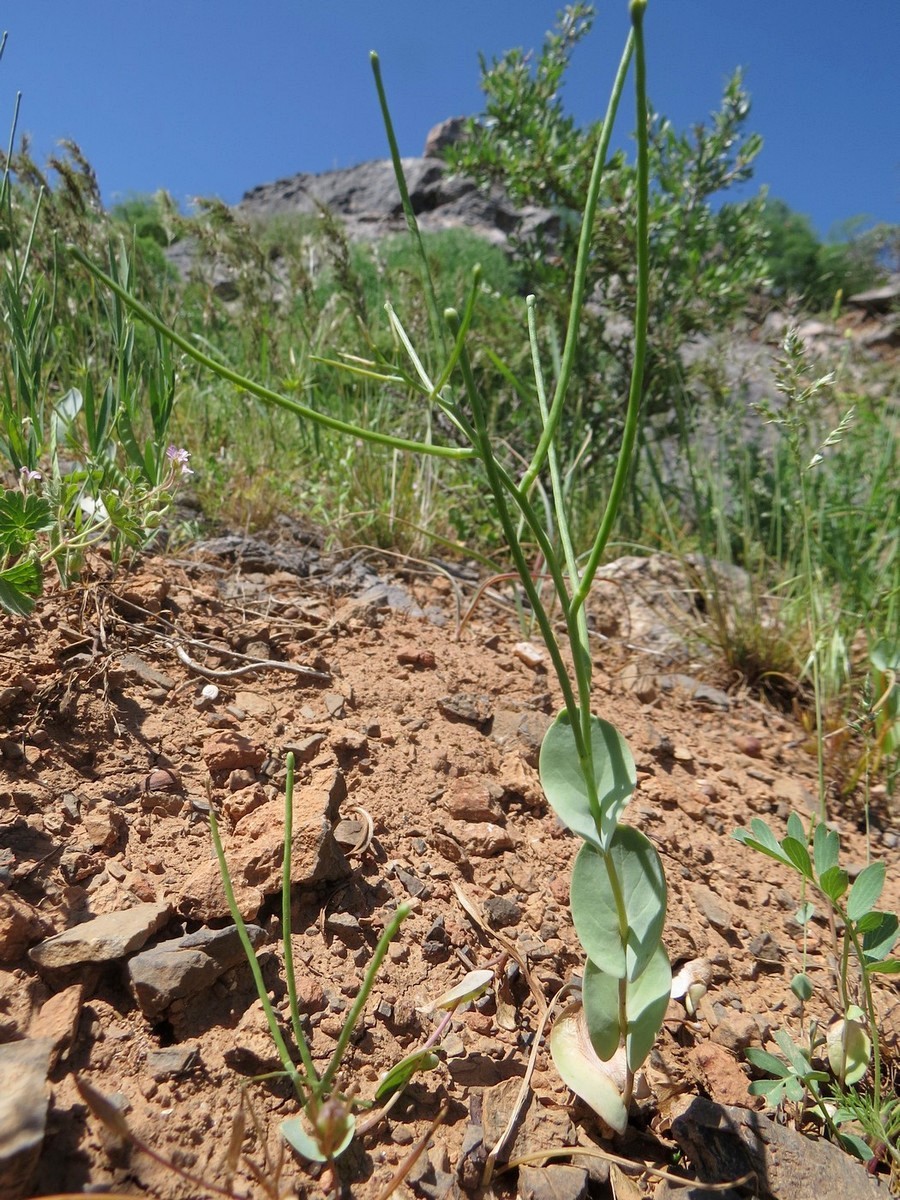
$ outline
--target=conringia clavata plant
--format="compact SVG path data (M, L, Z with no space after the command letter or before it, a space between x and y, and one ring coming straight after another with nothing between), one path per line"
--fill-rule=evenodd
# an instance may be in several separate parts
M524 592L544 640L560 686L564 706L543 742L539 773L547 799L563 823L583 841L572 875L571 904L575 928L586 953L582 1007L562 1013L551 1036L551 1051L564 1081L592 1105L613 1130L624 1131L637 1073L658 1033L671 991L671 969L660 939L666 911L666 881L659 855L644 834L620 821L636 782L633 758L620 732L592 712L592 663L585 607L626 486L638 426L646 350L649 284L648 181L648 125L643 30L647 0L630 0L631 27L612 88L585 203L567 327L551 393L546 387L539 349L536 299L527 299L527 322L542 431L526 469L516 478L490 433L488 402L478 389L467 344L478 295L477 275L461 312L449 308L441 315L422 252L424 291L433 337L430 356L421 355L413 345L398 314L386 307L401 362L334 359L333 366L394 388L402 384L418 396L428 420L436 407L453 427L458 444L446 444L431 435L418 442L338 420L242 377L166 326L75 248L72 254L142 318L194 360L251 395L340 432L393 449L479 464ZM633 364L619 457L604 514L584 556L574 544L568 489L558 456L559 430L571 388L602 176L617 108L633 63L637 115L636 264L637 291ZM375 54L371 63L410 232L419 237ZM568 656L533 575L525 540L537 546L564 622ZM532 502L538 486L550 500L545 507Z

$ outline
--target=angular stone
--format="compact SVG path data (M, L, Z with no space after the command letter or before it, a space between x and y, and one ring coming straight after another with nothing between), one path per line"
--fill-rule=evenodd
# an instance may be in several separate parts
M518 1194L519 1200L585 1200L588 1194L589 1173L586 1169L574 1166L553 1164L545 1167L539 1167L524 1165L519 1169Z
M200 1056L199 1048L197 1044L189 1042L152 1051L147 1057L147 1066L152 1077L157 1080L184 1075L198 1063Z
M53 1046L50 1038L40 1038L13 1042L0 1046L0 1194L7 1200L18 1200L30 1192L30 1182L40 1154L45 1132L49 1096L47 1083Z
M0 962L12 962L23 956L30 945L40 940L47 933L47 927L37 912L24 899L0 887Z
M84 986L79 982L50 997L41 1007L29 1029L29 1038L34 1039L49 1039L52 1047L51 1068L54 1066L60 1054L69 1049L76 1037L84 995Z
M461 693L456 694L438 699L437 705L442 714L452 721L459 721L481 727L487 724L491 720L493 713L492 703L489 696L479 694Z
M107 962L122 958L143 946L149 938L167 923L172 911L169 903L144 903L122 910L96 917L57 934L32 948L28 955L41 968L53 969L89 963Z
M223 772L243 768L258 769L262 764L266 756L265 750L237 731L229 730L222 730L206 740L202 748L202 755L210 772Z
M514 901L504 896L494 896L485 900L483 907L489 924L495 929L506 928L517 925L521 918L521 907Z
M477 822L497 822L501 817L501 811L498 801L503 791L483 779L464 776L451 780L442 798L442 804L452 816L464 821Z
M175 999L186 999L209 988L221 974L245 960L245 953L235 926L219 930L202 929L186 936L161 943L133 957L128 964L129 981L138 1006L148 1019L156 1019ZM265 933L259 926L247 925L247 932L255 949L265 940Z
M294 815L291 860L291 879L293 884L302 886L345 878L350 872L350 867L334 836L333 826L347 792L343 777L338 770L319 775L318 781L295 790L293 800ZM279 893L282 881L284 803L279 800L263 804L238 822L230 838L223 837L225 853L238 907L244 919L255 919L266 895ZM217 860L211 858L198 867L184 882L178 908L183 915L205 923L229 914Z
M737 1056L741 1055L751 1044L759 1042L759 1027L753 1017L746 1013L734 1011L727 1014L711 1034L711 1040Z
M696 907L708 923L721 932L729 932L734 926L734 915L730 906L707 887L696 883L690 890L691 897Z
M495 824L486 822L469 824L457 821L449 821L447 825L447 833L461 845L470 857L492 857L514 847L514 840L508 831Z
M749 1174L753 1177L761 1200L814 1197L818 1200L857 1200L886 1195L877 1179L869 1175L863 1165L824 1139L809 1137L785 1126L777 1124L764 1114L737 1107L720 1105L700 1097L684 1097L681 1113L672 1122L671 1133L704 1183L726 1183Z

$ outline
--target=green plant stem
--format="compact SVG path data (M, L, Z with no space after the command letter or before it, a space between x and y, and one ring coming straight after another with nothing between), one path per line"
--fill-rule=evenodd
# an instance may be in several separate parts
M617 111L636 41L635 27L627 39L612 88L594 160L585 207L578 249L567 330L561 366L548 419L531 462L521 481L522 490L527 493L542 467L559 425L573 369L580 328L580 319L585 297L586 278L602 179Z
M827 820L826 788L824 750L824 705L819 664L819 642L821 633L818 612L818 602L814 588L808 498L803 466L798 447L795 453L795 465L798 471L801 497L802 557L807 595L807 617L812 659L813 692L816 733L817 776L819 809L819 820Z
M453 447L399 438L363 428L319 412L253 381L199 350L187 339L168 326L149 309L93 263L78 247L70 245L68 249L73 258L120 298L140 319L177 346L194 361L235 386L271 404L337 432L373 443L392 447L401 450L457 460L471 459L475 454L469 447Z
M424 245L410 198L381 74L379 55L373 51L369 55L394 170L408 230L415 239L422 264L430 322L435 343L446 351L443 325L440 319L440 311Z
M319 1095L326 1095L329 1091L359 1017L367 1001L376 980L379 969L388 949L402 922L413 910L413 905L408 902L399 905L386 927L379 940L364 979L363 984L343 1025L332 1057L319 1083Z
M864 951L857 932L852 923L848 922L845 913L841 911L841 916L845 923L845 931L852 941L855 954L859 963L863 989L868 1030L872 1048L873 1104L876 1111L880 1110L882 1089L880 1040L874 998L871 985L870 973L867 969Z
M564 490L559 470L558 456L555 441L551 441L548 450L548 464L557 530L564 554L572 590L576 590L580 581L577 559L572 541L568 516L566 511ZM576 627L577 639L572 644L572 654L579 660L574 664L579 696L579 706L581 710L590 710L590 686L592 670L586 614L582 607L576 615ZM535 314L535 296L528 296L526 300L529 336L538 401L543 425L546 430L549 421L549 414L538 347ZM576 720L574 712L571 716L572 722Z
M642 22L643 6L634 5L632 10L635 57L635 88L637 144L637 217L636 250L637 283L634 356L623 437L613 481L603 517L582 575L582 580L571 600L575 613L585 602L610 535L627 480L638 426L647 344L649 301L649 190L648 116L646 94L646 68Z
M309 1099L302 1091L307 1087L312 1094L315 1090L314 1081L303 1078L297 1070L281 1032L271 1004L256 954L249 937L243 917L237 904L214 810L211 806L209 817L213 843L219 866L227 903L253 977L270 1032L286 1074L291 1078L303 1107Z
M294 968L292 941L291 899L292 883L291 875L292 855L294 770L295 766L294 753L288 752L286 761L285 805L284 814L284 845L282 871L282 940L286 980L293 1033L307 1075L311 1081L317 1081L318 1077L302 1027L300 1015Z
M487 429L484 410L465 349L460 356L460 364L473 415L473 423L477 439L476 450L484 465L500 522L523 586L533 610L558 677L566 705L571 713L577 711L576 699L554 630L534 582L506 503L506 491L510 492L532 529L542 540L542 549L561 597L567 596L564 580L560 576L555 555L527 498L496 462ZM459 318L451 309L445 315L452 325ZM576 737L580 760L584 758L584 749ZM577 723L573 720L573 733Z

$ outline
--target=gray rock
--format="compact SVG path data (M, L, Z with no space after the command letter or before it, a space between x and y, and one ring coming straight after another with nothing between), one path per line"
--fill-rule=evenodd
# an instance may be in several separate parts
M584 1200L588 1193L588 1171L579 1167L555 1164L544 1167L522 1166L519 1172L518 1195L522 1200Z
M427 134L423 152L425 158L435 157L440 158L444 150L464 140L468 121L466 117L457 116L448 118L432 127Z
M221 930L202 929L183 937L166 941L135 956L128 963L129 982L137 1004L148 1019L156 1019L175 999L184 999L208 989L220 975L245 960L245 954L235 925ZM265 940L265 933L259 926L247 925L247 932L255 949Z
M144 903L133 907L96 917L57 934L33 947L28 954L40 968L57 969L89 963L100 963L114 961L140 949L170 918L172 910L168 903Z
M195 1067L199 1060L199 1047L193 1043L186 1043L151 1051L147 1057L147 1066L154 1080L183 1076Z
M727 1183L748 1174L754 1176L759 1200L778 1200L810 1198L817 1200L864 1200L868 1197L887 1196L888 1191L857 1162L831 1143L809 1137L774 1122L763 1114L742 1108L720 1105L699 1097L685 1097L683 1110L673 1121L671 1131L673 1138L688 1158L703 1183Z
M517 925L521 917L521 908L516 902L506 897L494 896L485 900L483 907L489 924L496 929L511 927Z
M894 276L889 283L883 286L852 295L847 300L848 304L865 309L870 312L888 312L900 302L900 276Z
M13 1042L0 1047L0 1194L7 1200L18 1200L30 1191L30 1182L40 1154L45 1132L49 1094L47 1084L53 1045L50 1037Z
M734 923L734 915L729 905L718 897L707 887L697 884L690 888L690 895L695 905L707 922L721 932L726 933L732 930Z
M316 215L323 206L341 220L350 238L372 238L406 230L401 201L391 161L378 160L316 175L300 174L255 188L245 194L237 210L240 216L268 216L284 213ZM522 217L498 188L479 189L473 181L451 173L442 161L433 157L408 157L401 160L411 203L423 231L465 227L501 245L520 227ZM528 214L533 225L535 216Z

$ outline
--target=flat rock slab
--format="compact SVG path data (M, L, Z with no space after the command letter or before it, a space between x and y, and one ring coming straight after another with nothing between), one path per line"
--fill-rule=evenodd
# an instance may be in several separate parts
M49 1073L53 1043L51 1037L16 1041L0 1047L0 1194L6 1200L18 1200L30 1191L30 1182L38 1160L45 1133L48 1102L47 1078Z
M165 903L146 903L96 917L57 934L33 947L28 954L39 967L50 969L64 968L83 964L115 961L141 948L149 938L167 923L171 915L171 906Z
M156 1018L177 999L185 999L206 990L225 972L246 959L236 926L220 930L202 929L194 933L161 943L134 956L128 963L128 975L133 994L144 1015L150 1019ZM259 926L247 925L247 933L254 948L261 944L266 935Z
M810 1138L794 1130L776 1124L765 1115L742 1108L715 1104L701 1097L693 1097L672 1124L671 1135L690 1160L704 1183L729 1183L749 1174L755 1175L757 1194L763 1200L858 1200L887 1195L889 1191L861 1165L831 1143Z

